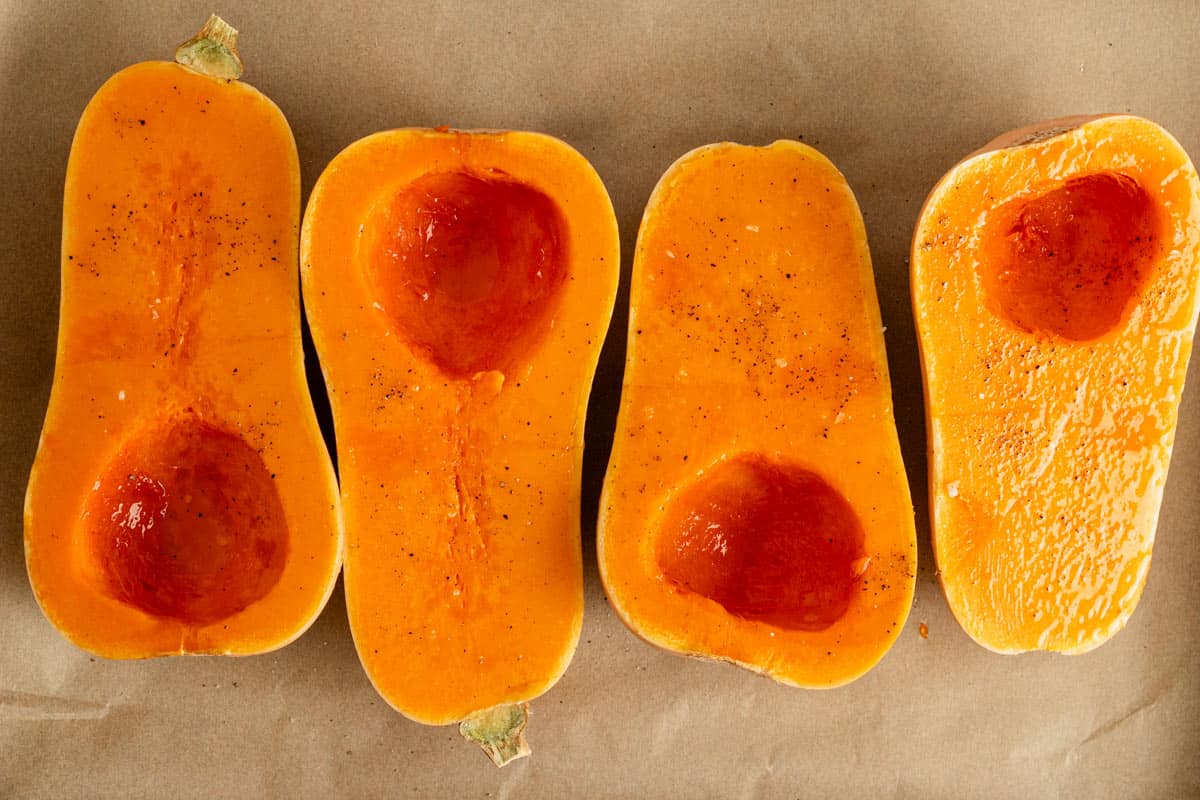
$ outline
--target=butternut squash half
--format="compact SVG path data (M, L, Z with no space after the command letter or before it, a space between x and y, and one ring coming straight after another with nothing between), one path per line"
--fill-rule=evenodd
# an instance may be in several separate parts
M284 116L263 94L233 78L240 72L231 29L214 17L197 38L180 48L179 63L142 62L119 72L101 87L82 114L68 162L64 203L60 324L54 383L25 503L25 551L31 584L45 614L64 635L86 650L115 659L189 653L250 654L279 648L301 634L317 616L332 591L340 565L341 532L335 479L308 394L301 347L298 276L299 168L294 142Z
M618 276L618 237L611 203L600 179L584 158L559 140L533 133L403 129L371 135L339 153L316 183L304 219L301 260L306 307L327 384L334 416L348 545L344 577L349 617L360 660L379 693L405 716L428 725L467 721L463 733L490 741L500 762L519 755L524 703L548 689L566 669L579 637L583 606L579 511L584 416L593 374L611 314Z
M1200 258L1200 184L1188 157L1170 135L1151 122L1130 116L1061 119L1006 134L955 166L930 193L916 228L911 262L913 303L923 362L929 439L929 485L935 555L946 598L961 626L977 643L1001 653L1040 650L1080 653L1102 644L1129 620L1145 584L1196 319Z
M916 554L913 512L892 411L885 347L864 226L852 192L839 171L816 149L784 140L762 148L717 143L682 156L662 177L645 210L634 259L626 368L616 436L603 492L598 538L600 570L611 603L618 616L641 638L673 651L734 662L788 684L813 688L843 685L875 666L897 636L912 604Z

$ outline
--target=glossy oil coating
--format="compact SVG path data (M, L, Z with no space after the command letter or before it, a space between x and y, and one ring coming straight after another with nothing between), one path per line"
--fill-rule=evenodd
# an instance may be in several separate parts
M579 514L584 409L611 311L618 275L618 239L612 207L601 181L583 157L558 140L532 133L408 129L379 133L353 144L335 158L318 181L306 211L302 239L304 301L333 407L347 533L345 584L350 623L360 659L380 695L407 717L429 724L448 724L493 706L530 700L548 689L566 669L578 639L584 609ZM456 339L452 345L428 343L412 333L426 322ZM381 282L378 269L382 258L392 272ZM533 253L544 269L527 272Z
M419 353L454 378L467 378L484 370L511 371L545 333L567 275L567 231L561 212L549 197L527 185L492 176L482 177L464 171L426 174L396 194L391 201L378 204L364 226L364 253L374 294L392 320L393 328Z
M1080 342L1099 338L1121 323L1163 251L1160 214L1150 195L1133 179L1118 172L1100 172L1067 179L1062 185L1034 197L1019 196L993 209L984 225L979 250L979 273L984 299L992 313L1024 331Z
M656 532L656 560L664 578L679 588L709 598L737 617L765 622L784 629L825 630L845 614L868 560L862 553L863 533L856 514L843 497L816 473L751 453L720 462L672 499Z
M884 343L865 233L854 196L836 168L816 150L791 141L760 148L721 143L683 156L661 179L647 207L635 252L626 369L618 426L602 499L598 544L601 572L613 609L634 632L653 643L680 652L732 661L790 684L829 688L855 679L876 664L899 633L911 605L916 553L913 514L892 412ZM845 606L806 625L732 612L707 591L691 592L658 551L663 524L679 529L679 504L697 508L692 487L744 460L788 464L788 471L809 471L854 510L863 539L853 547L853 590ZM768 512L742 534L760 538L750 549L776 536L803 539L813 510L804 503L803 512L774 532ZM750 568L727 585L744 587L757 568ZM736 491L744 508L754 505L749 489ZM704 573L690 563L682 571Z
M81 549L78 570L95 572L101 592L149 613L194 624L216 622L237 613L266 596L278 582L288 555L289 538L279 493L259 453L236 434L187 414L150 427L146 432L130 437L98 478L83 510L83 527L89 546Z
M1045 124L1049 132L1008 138L955 166L930 194L913 239L912 290L926 383L935 554L948 602L964 629L980 644L1003 653L1035 649L1082 653L1104 642L1128 621L1145 584L1197 312L1197 284L1200 279L1200 205L1196 172L1176 142L1155 124L1134 117L1116 116ZM1072 226L1093 227L1106 202L1128 207L1104 227L1128 234L1100 249L1101 235L1079 240L1086 279L1065 285L1062 325L1025 325L996 311L979 276L993 268L987 232L998 209L1059 204L1064 188L1098 181L1114 182L1127 199L1112 199L1113 185L1071 214L1044 220L1049 238L1064 241ZM1109 304L1093 290L1103 282L1094 273L1131 268L1140 274L1129 284L1128 299ZM1153 212L1139 210L1143 192ZM1147 230L1157 241L1146 246Z
M60 327L53 390L26 498L25 545L30 581L44 612L66 636L92 652L118 659L185 653L257 653L280 647L298 636L324 607L340 567L341 542L335 479L314 415L303 370L297 269L299 169L292 135L280 111L252 86L208 77L172 63L146 62L120 71L97 92L81 118L68 165L64 206ZM182 509L224 515L222 520L179 517ZM241 558L256 551L262 571Z

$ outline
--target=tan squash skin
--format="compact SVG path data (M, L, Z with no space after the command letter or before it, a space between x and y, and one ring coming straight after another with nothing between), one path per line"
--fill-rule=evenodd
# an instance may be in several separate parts
M60 326L53 388L25 503L25 552L33 590L49 621L81 648L114 659L188 653L249 654L280 648L301 634L323 609L340 569L341 533L335 478L313 412L303 369L297 265L299 170L294 140L282 114L266 97L244 83L210 77L174 63L146 62L122 70L100 88L81 118L69 160L64 205ZM204 572L208 557L220 568L205 578ZM128 490L135 473L142 495Z
M932 191L922 211L912 243L912 292L925 378L933 539L941 583L957 620L975 641L996 652L1051 651L1081 654L1104 643L1127 623L1144 589L1197 315L1200 286L1200 185L1194 168L1174 138L1152 123L1135 117L1112 115L1053 120L1006 134L955 166ZM1008 242L1023 242L1025 217L1012 217L1018 210L1042 207L1071 188L1101 184L1125 187L1113 202L1137 204L1106 225L1141 225L1152 235L1114 240L1077 234L1081 246L1106 247L1111 256L1102 290L1128 282L1132 292L1084 304L1071 291L1100 291L1094 266L1061 290L1063 316L1033 325L1044 310L1037 299L998 300L997 288L1018 286L1022 272L1004 272L1003 283L989 283ZM1068 227L1039 223L1035 233L1048 242ZM1071 225L1090 225L1087 206L1075 210ZM1038 257L1053 258L1056 248L1046 245Z
M813 688L837 687L862 675L879 661L900 632L912 602L916 553L913 512L893 418L883 336L864 228L853 194L836 168L816 150L796 142L780 142L761 148L719 143L684 155L664 174L646 207L634 259L627 358L620 414L601 504L598 547L601 574L612 607L630 629L645 640L672 651L733 662L787 684ZM742 613L665 575L662 544L674 507L694 496L702 481L738 463L743 454L763 454L769 464L793 464L815 473L848 503L864 535L844 611L818 629L798 629ZM794 572L785 581L802 591L807 584Z
M428 725L458 722L488 709L528 701L550 688L569 664L579 635L583 609L579 506L584 416L590 385L611 312L618 276L618 236L610 201L598 176L582 156L556 139L533 133L407 129L374 134L350 146L331 162L314 189L304 220L301 257L305 303L332 403L348 541L345 582L351 628L363 666L381 695L405 716ZM453 291L468 296L452 308L466 326L488 313L494 297L475 273L449 289L415 269L447 242L483 259L472 235L441 234L468 217L485 226L505 210L477 218L455 193L455 180L471 190L533 204L559 234L547 247L563 257L546 262L562 271L528 278L532 282L560 280L528 325L502 315L486 330L447 329L434 311ZM406 200L431 180L447 182L419 207ZM475 357L519 328L522 343ZM440 264L447 281L468 268L451 257ZM503 268L494 279L514 290ZM458 208L449 218L436 217L442 207ZM407 283L430 280L423 290Z

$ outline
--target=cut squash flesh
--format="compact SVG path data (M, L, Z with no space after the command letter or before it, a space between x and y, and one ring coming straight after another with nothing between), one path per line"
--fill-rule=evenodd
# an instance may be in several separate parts
M579 637L583 606L579 506L584 415L592 376L610 317L618 270L618 241L612 207L599 178L580 155L555 139L535 134L410 130L380 133L351 145L332 162L318 182L306 213L302 249L305 302L332 402L348 541L345 582L351 627L362 664L381 695L409 718L434 725L456 722L488 709L529 700L551 687L567 666Z
M1008 135L954 167L933 190L922 213L913 241L912 292L923 363L928 419L933 540L942 584L955 617L975 640L992 650L1084 652L1104 642L1127 622L1144 588L1196 318L1200 259L1200 206L1196 171L1176 142L1160 128L1136 117L1112 116L1050 122Z
M735 662L784 682L809 687L835 687L872 668L896 638L911 605L916 558L914 520L894 422L882 331L862 219L846 181L826 158L803 144L780 142L762 149L722 143L686 154L663 176L648 204L635 251L626 369L618 426L601 505L598 545L602 577L613 609L637 635L671 650Z
M34 591L45 613L64 634L87 650L116 659L188 652L245 654L271 650L293 640L314 620L331 592L340 566L341 547L336 485L307 390L301 346L297 261L300 175L294 142L284 117L271 102L248 85L211 78L175 64L148 62L125 69L102 86L83 114L71 152L64 205L60 334L51 400L29 485L25 524L26 558Z

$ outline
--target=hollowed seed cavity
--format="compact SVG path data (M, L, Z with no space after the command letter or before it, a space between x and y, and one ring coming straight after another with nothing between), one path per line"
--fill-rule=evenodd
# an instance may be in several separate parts
M365 266L379 306L388 314L395 330L443 372L454 378L468 378L481 371L506 370L543 336L567 275L567 233L564 218L554 201L538 190L520 182L459 172L425 174L376 207L364 226Z
M278 581L288 554L288 530L275 482L258 453L238 435L187 414L132 437L104 469L86 502L83 524L89 566L108 595L152 615L175 619L195 625L211 624L239 612L265 596Z
M822 477L812 471L757 454L744 454L719 463L696 482L683 489L667 508L656 539L656 560L664 578L681 589L708 597L733 615L791 630L819 631L828 628L845 614L867 561L863 556L864 532L850 503Z
M1058 187L1035 196L1015 199L996 209L984 230L980 255L979 273L989 310L1025 332L1054 335L1072 341L1087 341L1101 337L1121 324L1162 251L1159 214L1155 202L1137 181L1121 173L1102 172L1070 179Z

